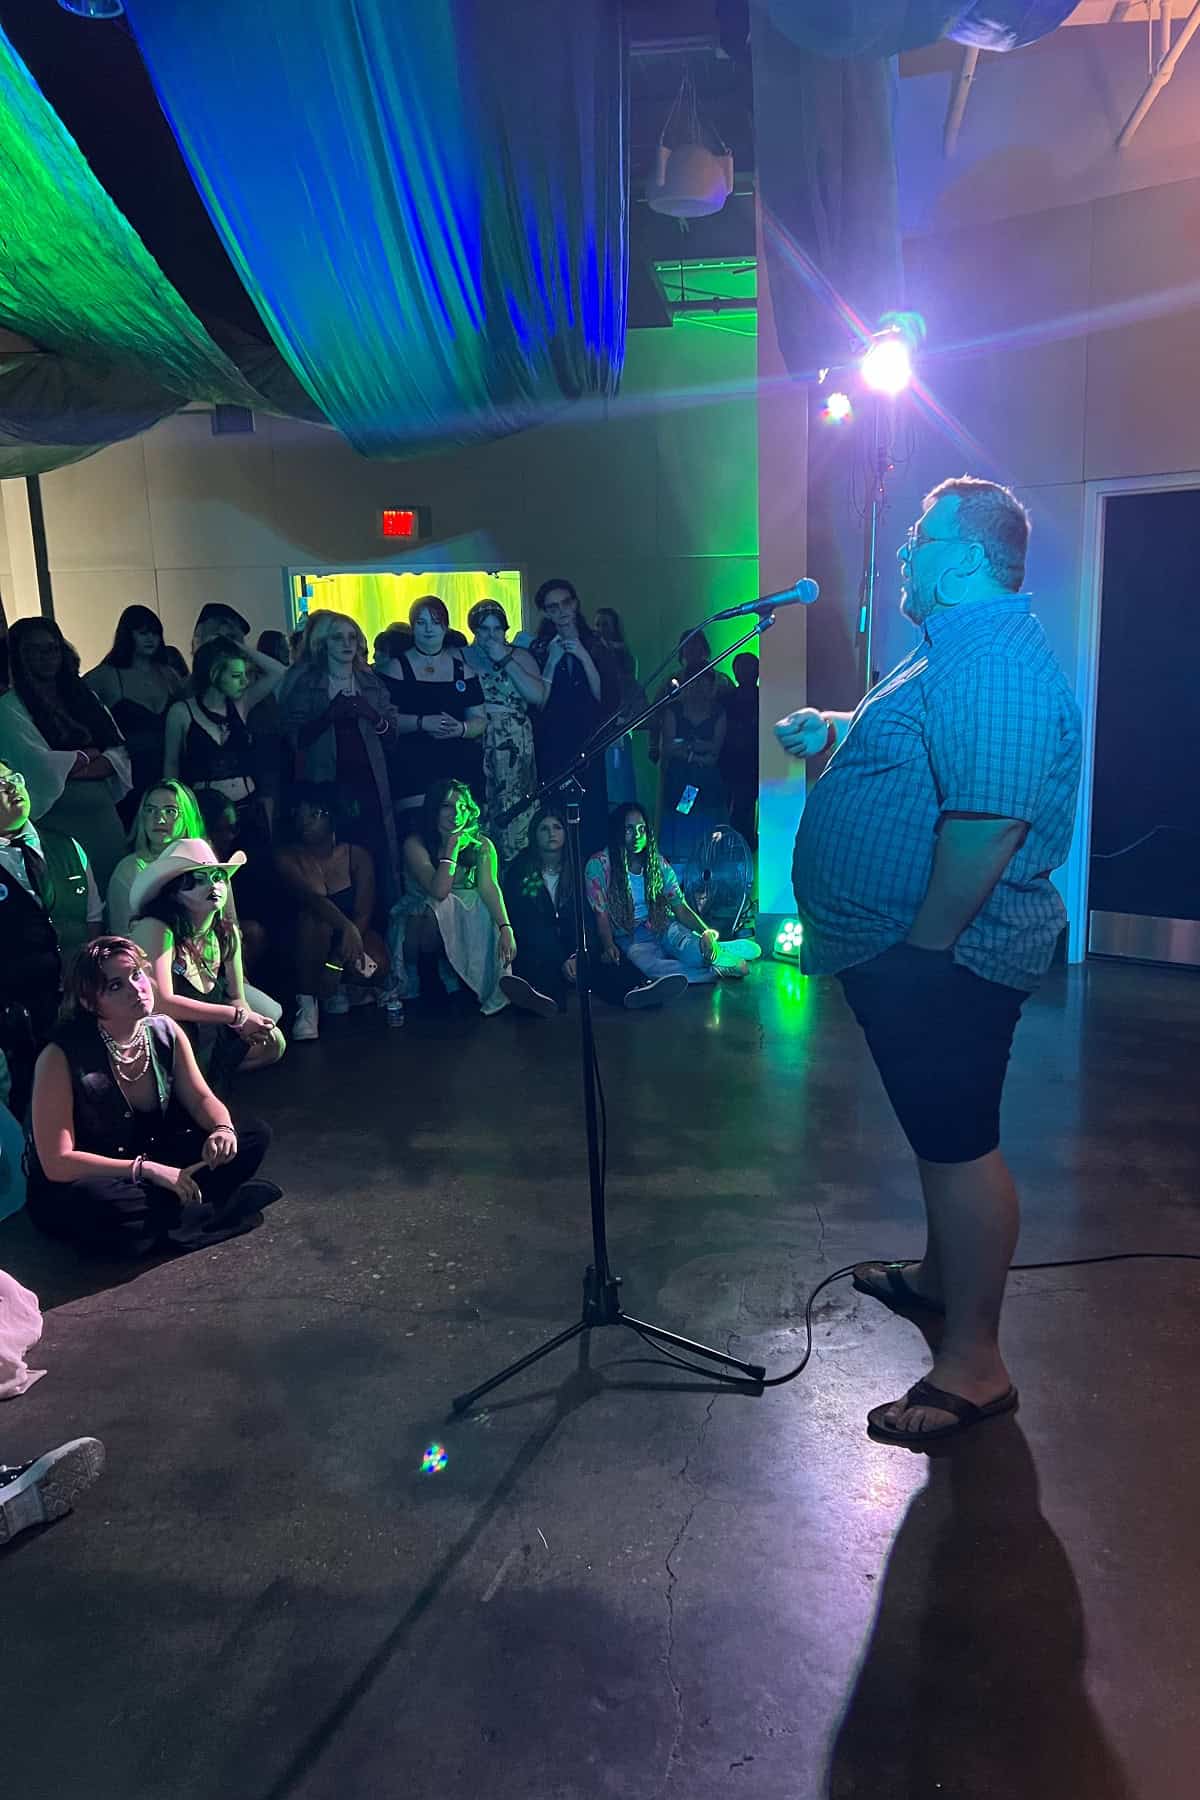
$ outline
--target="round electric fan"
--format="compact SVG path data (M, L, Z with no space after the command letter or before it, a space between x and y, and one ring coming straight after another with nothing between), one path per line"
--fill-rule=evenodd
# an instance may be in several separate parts
M676 870L689 905L725 938L735 938L744 929L751 906L754 875L752 855L745 839L731 826L721 825L706 833L694 846L693 854Z

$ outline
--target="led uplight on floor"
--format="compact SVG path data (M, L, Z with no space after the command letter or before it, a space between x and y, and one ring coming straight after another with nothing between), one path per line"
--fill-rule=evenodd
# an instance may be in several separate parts
M803 927L798 919L788 919L780 925L774 940L773 953L776 959L798 962L803 938Z

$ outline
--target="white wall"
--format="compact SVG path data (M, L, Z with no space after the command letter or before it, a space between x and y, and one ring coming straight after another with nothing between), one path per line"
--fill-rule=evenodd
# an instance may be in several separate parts
M409 566L436 564L521 568L530 594L545 576L563 572L576 581L587 608L616 605L644 663L663 654L672 635L703 609L754 595L758 528L752 506L756 463L753 338L681 327L631 335L621 399L580 407L561 422L486 446L413 462L369 462L359 457L333 432L259 415L253 437L213 437L206 412L179 414L142 436L42 479L56 615L88 666L104 652L121 606L138 601L159 611L170 639L187 650L196 613L206 599L226 599L261 627L285 624L284 569L289 565L386 565L395 559L377 535L376 512L389 503L430 505L437 541L409 554Z

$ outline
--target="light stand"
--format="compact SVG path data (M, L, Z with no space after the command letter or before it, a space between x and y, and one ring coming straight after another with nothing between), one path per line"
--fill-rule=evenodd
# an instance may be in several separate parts
M585 899L580 797L584 790L578 776L624 734L638 728L722 660L772 627L775 612L767 610L737 643L728 647L630 720L619 714L591 738L569 766L509 809L505 816L515 816L554 790L565 796L576 938L578 1013L592 1236L592 1259L583 1276L582 1317L528 1353L452 1401L453 1414L465 1412L476 1400L570 1341L600 1326L623 1325L648 1341L700 1356L738 1373L721 1379L748 1392L761 1393L764 1369L625 1313L620 1300L620 1278L611 1271L607 1241L606 1200L598 1126L596 1092L596 1056L591 1009L588 936Z

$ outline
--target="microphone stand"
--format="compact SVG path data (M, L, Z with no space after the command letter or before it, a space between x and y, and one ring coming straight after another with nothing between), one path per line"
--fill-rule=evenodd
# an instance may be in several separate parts
M500 815L503 823L556 790L565 797L574 918L578 951L576 962L581 1068L591 1216L592 1260L584 1272L581 1318L451 1402L452 1413L461 1415L483 1396L570 1341L603 1326L623 1325L645 1340L702 1357L738 1373L720 1380L754 1394L761 1393L765 1369L625 1313L620 1298L621 1278L613 1274L608 1254L605 1181L597 1113L597 1060L592 1021L580 799L585 789L579 777L620 738L643 724L724 658L769 630L775 621L774 611L765 610L736 644L725 648L694 674L629 720L618 714L593 736L567 767Z

